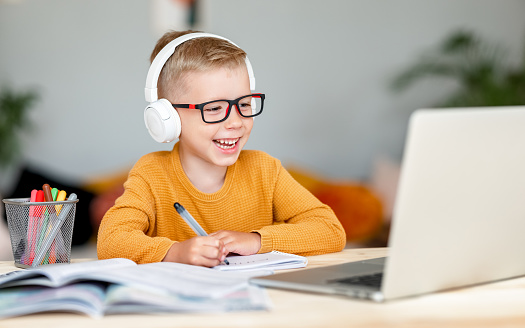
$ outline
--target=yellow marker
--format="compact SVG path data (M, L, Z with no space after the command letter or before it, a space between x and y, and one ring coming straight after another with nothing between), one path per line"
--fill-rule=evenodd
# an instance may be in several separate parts
M56 201L65 201L66 197L66 192L63 190L61 190L60 192L59 190ZM62 208L62 205L55 205L56 211L59 214Z
M47 256L46 254L45 262L49 262L47 263L52 264L56 263L56 243L54 240L51 245L49 251ZM55 200L56 202L58 194L59 190L56 188L52 188L51 190L51 194L54 202ZM48 230L46 234L47 239L51 230L51 224L48 226ZM57 206L55 204L55 211L58 215L57 209ZM56 224L56 222L51 223Z
M57 187L52 189L53 200L56 201L64 201L66 198L66 192L64 191L58 191ZM56 263L57 256L56 255L56 241L53 241L50 247L49 263L52 264ZM55 205L55 210L58 216L62 208L62 205ZM47 239L49 232L49 228L46 236ZM47 261L47 257L46 255L46 259Z

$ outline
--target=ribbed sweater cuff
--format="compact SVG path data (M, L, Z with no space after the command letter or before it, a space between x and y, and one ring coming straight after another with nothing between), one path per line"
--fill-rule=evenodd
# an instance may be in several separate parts
M166 240L163 240L158 246L157 251L152 259L148 260L149 261L144 263L146 263L153 262L151 263L157 262L161 262L164 258L171 247L175 242L170 240L166 238Z
M258 230L252 231L258 233L261 237L261 247L258 253L266 253L272 251L273 247L272 237L271 234Z

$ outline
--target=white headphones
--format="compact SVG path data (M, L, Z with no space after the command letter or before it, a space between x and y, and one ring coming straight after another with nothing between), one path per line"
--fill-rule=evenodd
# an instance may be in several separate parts
M158 99L157 83L162 69L167 61L175 51L177 46L189 40L204 37L211 37L225 40L238 47L235 43L223 37L217 35L206 33L190 33L177 38L166 45L158 54L153 61L149 69L147 76L145 90L145 98L149 105L145 108L144 115L145 124L150 134L154 140L160 143L167 143L179 138L181 131L181 121L179 115L170 102L166 99ZM250 61L246 56L245 61L249 77L250 89L255 91L255 79Z

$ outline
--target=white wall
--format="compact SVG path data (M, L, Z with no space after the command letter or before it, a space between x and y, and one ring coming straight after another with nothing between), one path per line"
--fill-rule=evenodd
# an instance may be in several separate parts
M525 27L525 2L518 0L438 0L430 1L408 0L328 0L324 1L304 0L201 0L204 30L227 36L246 50L254 67L259 91L267 94L267 105L262 116L257 119L248 147L261 149L279 158L286 164L298 164L330 177L361 179L369 176L373 161L380 153L401 159L406 125L409 113L417 107L432 105L454 86L441 81L425 83L401 95L392 94L388 89L388 80L404 66L414 61L422 51L434 45L456 28L469 28L508 47L510 58L517 63L522 55ZM24 156L31 165L36 165L52 174L76 181L130 167L142 154L159 149L169 149L172 145L158 145L147 135L142 115L145 104L143 90L149 55L158 36L153 32L150 17L150 3L145 0L21 0L12 4L0 3L0 83L11 82L17 87L38 86L43 97L31 115L36 128L25 139Z
M408 115L416 107L433 105L454 86L442 81L425 84L402 95L394 94L388 90L388 81L395 74L419 57L420 53L439 42L452 31L459 28L470 28L491 40L497 41L510 48L514 62L518 62L525 44L525 1L456 0L432 1L407 0L307 1L302 0L286 1L219 1L209 0L210 30L226 35L246 48L257 74L259 90L268 93L268 109L258 121L249 146L266 150L286 162L300 163L329 176L359 178L367 177L374 159L382 153L400 160ZM252 14L230 15L235 11Z
M0 5L0 82L9 81L21 87L38 86L43 98L32 113L35 130L26 138L25 156L30 163L62 178L80 180L90 176L120 169L135 161L141 155L156 147L149 139L143 123L142 114L145 103L143 91L149 56L156 39L150 29L148 1L127 1L123 0L101 1L69 0L20 0L14 4Z

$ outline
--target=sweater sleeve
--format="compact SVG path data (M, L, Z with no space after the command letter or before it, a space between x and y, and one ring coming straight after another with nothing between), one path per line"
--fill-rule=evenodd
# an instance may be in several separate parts
M341 224L330 207L321 202L293 178L280 164L273 195L274 224L255 231L261 235L261 246L260 253L274 250L303 255L314 255L340 251L344 248L346 241L345 232Z
M136 170L132 170L124 186L125 190L122 196L116 200L115 204L104 216L99 230L97 242L97 250L99 259L103 259L120 257L130 259L138 263L161 262L174 241L164 237L155 237L155 223L156 217L155 196L147 182Z

